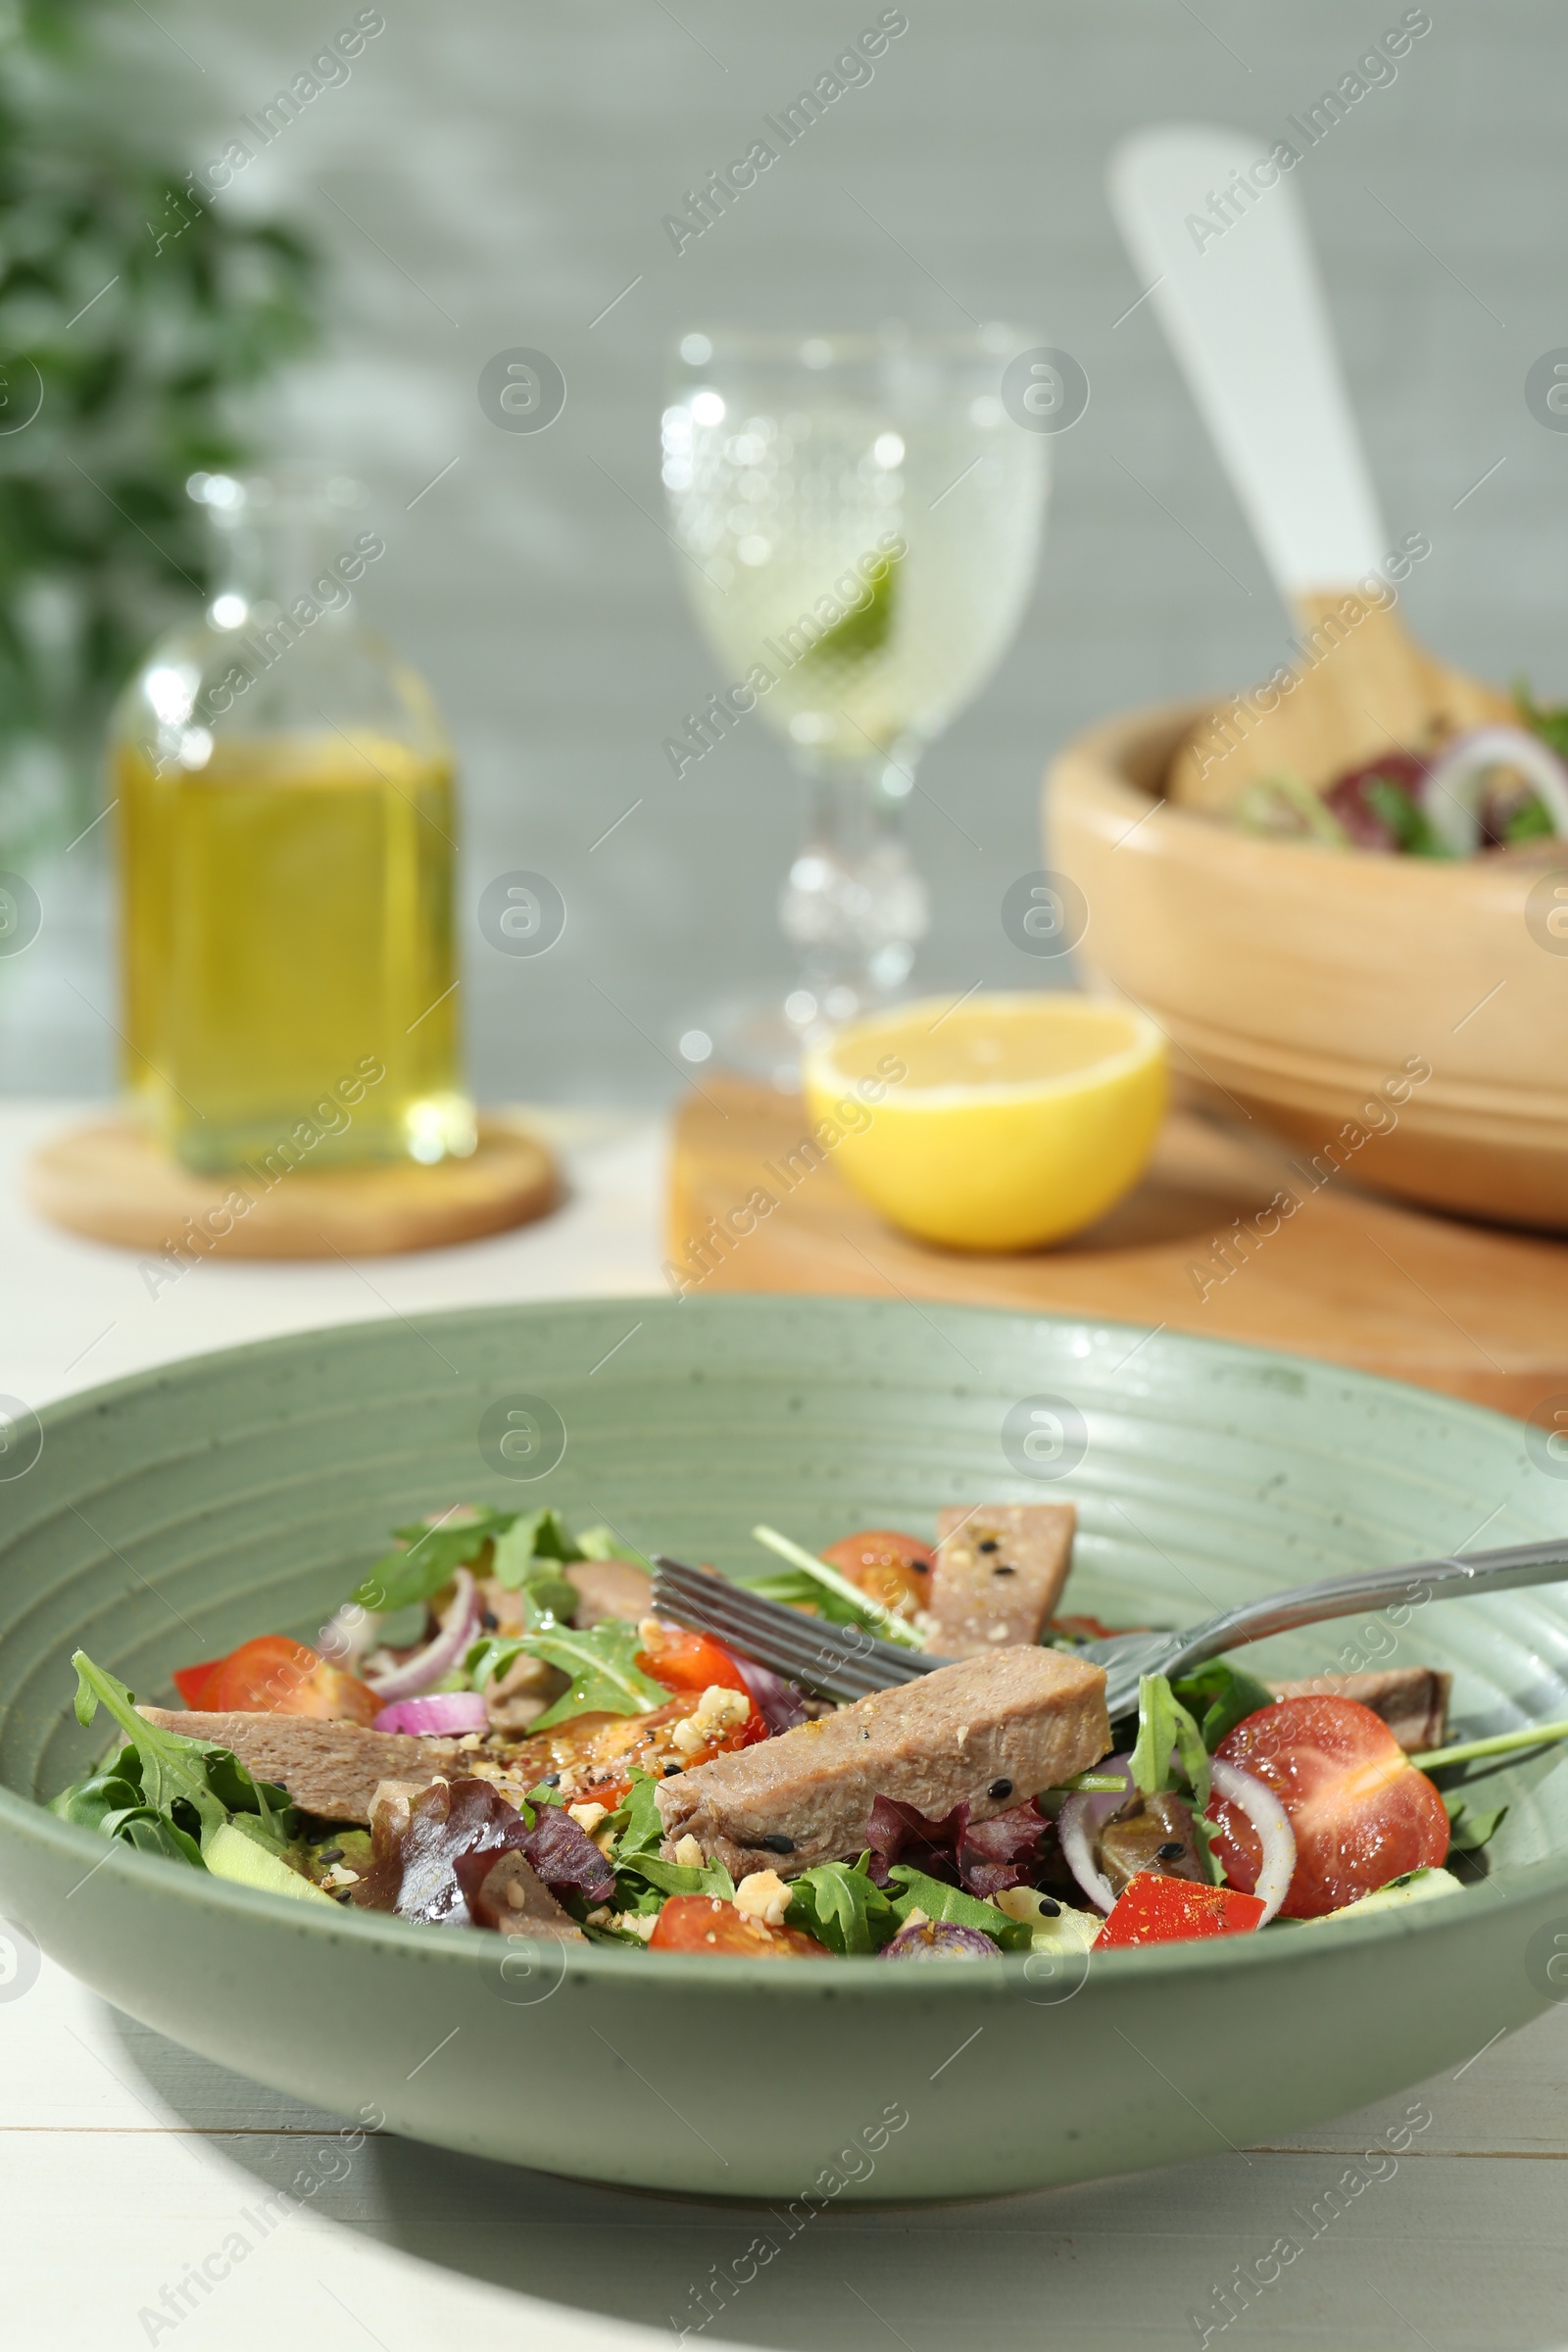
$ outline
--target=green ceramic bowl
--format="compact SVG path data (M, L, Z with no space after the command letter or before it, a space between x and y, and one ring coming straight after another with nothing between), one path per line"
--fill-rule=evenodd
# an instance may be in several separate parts
M381 2108L395 2130L457 2148L614 2182L779 2199L974 2195L1106 2175L1289 2132L1430 2075L1558 1998L1568 1936L1568 1756L1542 1752L1488 1783L1511 1807L1481 1886L1404 1916L1093 1959L1070 1971L1021 1959L947 1968L662 1959L595 1947L507 1980L502 1939L315 1910L103 1843L40 1809L99 1746L74 1723L69 1652L79 1643L144 1694L168 1696L170 1668L268 1629L311 1635L403 1519L460 1498L557 1503L578 1521L610 1521L640 1544L735 1568L761 1564L746 1531L765 1518L812 1545L861 1524L929 1527L942 1503L1071 1494L1083 1516L1073 1605L1125 1621L1184 1622L1274 1585L1463 1545L1518 1542L1568 1527L1568 1490L1532 1459L1522 1426L1433 1395L1240 1348L1034 1316L836 1299L738 1298L509 1307L340 1328L180 1363L51 1407L37 1463L0 1486L0 1909L119 2008L220 2063L335 2111ZM1485 1730L1568 1715L1568 1607L1555 1588L1419 1611L1391 1653L1453 1668L1457 1722ZM1281 1672L1381 1660L1396 1638L1381 1618L1289 1638L1265 1653Z

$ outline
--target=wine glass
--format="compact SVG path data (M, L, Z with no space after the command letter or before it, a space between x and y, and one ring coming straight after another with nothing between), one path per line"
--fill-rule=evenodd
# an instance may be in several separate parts
M905 842L902 819L921 752L995 670L1024 610L1037 563L1048 480L1047 442L1003 396L1004 371L1031 338L994 325L955 335L688 333L679 343L679 381L662 417L663 471L687 593L725 673L723 685L666 750L681 774L756 709L786 740L809 790L806 834L780 896L780 925L800 956L800 978L782 1002L733 1004L716 1018L712 1042L728 1064L793 1088L803 1042L900 992L930 920L928 891ZM703 1057L705 1032L695 1032L689 1057Z

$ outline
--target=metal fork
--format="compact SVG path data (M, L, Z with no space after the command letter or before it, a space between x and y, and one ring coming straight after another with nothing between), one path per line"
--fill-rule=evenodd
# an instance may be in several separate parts
M1234 1648L1298 1627L1399 1605L1414 1609L1434 1600L1515 1589L1568 1578L1568 1537L1496 1550L1349 1573L1265 1596L1175 1633L1133 1633L1073 1644L1073 1653L1106 1669L1106 1708L1113 1719L1135 1708L1142 1674L1177 1675ZM852 1701L952 1664L950 1659L893 1646L858 1627L836 1625L760 1597L728 1580L658 1555L652 1602L656 1613L729 1642L757 1663L831 1697Z

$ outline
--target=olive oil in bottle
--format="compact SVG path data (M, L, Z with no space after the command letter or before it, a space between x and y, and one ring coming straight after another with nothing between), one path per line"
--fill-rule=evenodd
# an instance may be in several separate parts
M159 646L121 704L110 753L120 855L122 1028L127 1087L165 1148L195 1170L251 1168L268 1184L297 1166L406 1158L427 1163L473 1149L474 1115L462 1084L452 917L455 819L451 758L423 685L357 625L355 588L383 543L354 525L339 488L197 475L192 486L222 532L226 579L202 620Z

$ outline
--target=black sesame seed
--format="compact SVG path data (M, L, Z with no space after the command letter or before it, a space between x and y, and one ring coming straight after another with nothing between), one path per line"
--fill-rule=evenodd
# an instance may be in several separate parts
M1010 1778L1003 1777L996 1780L989 1786L988 1792L989 1797L1000 1800L1012 1792L1013 1784Z
M481 1610L480 1619L481 1629L488 1631L496 1630L499 1624L499 1618L490 1610L486 1608Z
M317 1849L317 1861L327 1864L334 1864L342 1858L343 1848L339 1845L331 1845Z
M674 1764L666 1764L663 1768L663 1777L674 1777L679 1775L684 1768Z
M993 1573L997 1576L1007 1577L1015 1575L1016 1571L1013 1566L1000 1563L995 1566Z
M931 1564L928 1560L912 1560L906 1564L911 1572L922 1574L929 1573Z
M545 1776L539 1785L554 1788L560 1786L562 1777L559 1771L558 1772Z
M764 1836L758 1842L761 1848L779 1854L787 1854L796 1851L796 1840L781 1832Z
M1001 1549L1000 1542L994 1539L985 1539L980 1541L977 1546L979 1551L986 1554L994 1553Z
M1048 1896L1042 1896L1040 1906L1040 1917L1053 1918L1060 1915L1062 1907L1060 1903Z
M1180 1857L1184 1851L1182 1840L1168 1840L1157 1847L1155 1858L1162 1861L1169 1861Z

